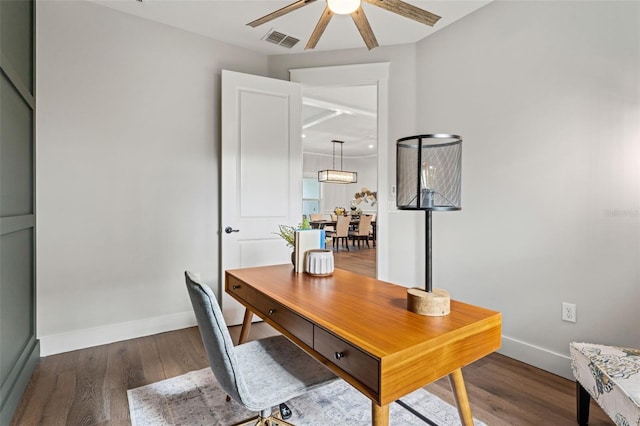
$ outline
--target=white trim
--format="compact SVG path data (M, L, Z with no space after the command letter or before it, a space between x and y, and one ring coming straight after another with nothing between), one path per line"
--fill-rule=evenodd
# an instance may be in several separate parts
M377 191L379 200L389 200L387 192L389 187L388 170L389 170L388 141L389 89L389 76L390 64L386 62L362 64L296 69L290 69L290 81L297 82L307 86L352 85L376 84L378 92L378 105L377 109L378 119L377 150L378 174ZM389 281L389 257L388 211L385 207L389 203L378 201L377 226L377 279Z
M40 336L41 357L116 342L194 326L196 322L193 311L172 314L133 321L119 323L97 327L77 330L46 336Z
M502 347L498 352L509 357L513 358L533 366L547 371L570 380L575 380L571 371L570 362L570 356L562 354L512 338L502 335ZM567 343L567 353L569 349L569 345Z

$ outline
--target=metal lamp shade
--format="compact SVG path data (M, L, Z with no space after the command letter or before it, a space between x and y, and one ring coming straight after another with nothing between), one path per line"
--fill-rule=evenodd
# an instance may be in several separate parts
M426 134L402 138L397 141L397 205L398 209L436 211L461 210L461 176L462 140L460 136L448 134Z

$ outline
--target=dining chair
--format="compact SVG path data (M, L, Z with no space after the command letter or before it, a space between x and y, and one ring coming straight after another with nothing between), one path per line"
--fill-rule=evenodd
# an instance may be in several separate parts
M357 230L349 232L349 237L352 241L352 245L355 247L356 240L358 241L358 245L359 249L362 240L366 241L367 248L370 248L369 241L371 227L372 215L361 215L358 225Z
M349 252L349 247L348 242L349 234L350 216L338 216L337 221L336 227L334 231L327 231L327 235L333 238L333 248L339 250L339 244L341 240L344 246ZM335 247L337 242L337 248Z
M320 363L303 351L282 335L278 335L234 346L217 300L209 287L201 282L190 272L185 271L186 284L210 366L221 387L230 397L250 410L259 412L258 416L244 421L238 424L247 424L255 421L255 426L292 425L272 415L273 408L314 388L334 380L336 376Z
M310 214L310 220L313 221L319 221L323 220L323 215L321 214Z

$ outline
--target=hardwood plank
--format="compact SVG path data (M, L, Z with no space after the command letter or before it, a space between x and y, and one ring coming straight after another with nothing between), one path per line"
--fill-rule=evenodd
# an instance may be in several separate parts
M376 277L376 248L366 248L366 244L363 248L358 249L357 246L353 248L348 252L345 250L334 251L334 266L337 268L343 269L364 275L370 277Z
M201 369L208 365L208 361L205 356L201 341L195 341L192 332L186 333L164 333L154 336L158 352L161 357L162 366L165 378L173 377L182 374L186 371L191 371Z
M146 382L144 371L144 353L140 349L140 341L136 342L118 342L107 346L108 355L107 376L107 385L110 396L110 400L108 416L110 422L125 423L130 422L126 390L137 387Z
M557 425L575 425L575 387L574 382L536 368L500 354L495 353L463 368L463 372L473 416L493 426L550 424ZM425 387L430 392L453 405L454 399L447 380L443 378ZM589 424L601 426L614 424L597 404L592 401L590 420Z
M95 347L80 351L76 372L75 383L75 396L69 412L68 424L83 425L100 423L108 419L108 410L105 409L109 402L109 396L108 389L105 393L106 372L108 353L104 347Z

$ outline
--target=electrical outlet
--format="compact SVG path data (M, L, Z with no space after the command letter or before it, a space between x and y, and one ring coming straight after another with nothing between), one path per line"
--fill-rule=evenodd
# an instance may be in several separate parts
M577 317L577 309L575 304L564 302L562 302L562 309L561 320L569 322L576 323Z

